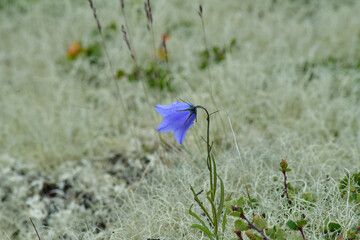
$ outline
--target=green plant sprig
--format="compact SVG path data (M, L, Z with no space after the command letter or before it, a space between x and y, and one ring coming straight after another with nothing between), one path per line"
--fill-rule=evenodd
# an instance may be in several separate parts
M207 192L206 197L210 205L211 211L206 208L199 198L192 186L190 188L194 196L196 202L209 220L213 227L212 231L208 228L204 221L202 221L198 215L191 210L193 205L189 208L189 214L197 219L201 224L194 224L190 227L199 229L207 235L210 239L214 239L218 240L221 238L219 233L220 229L221 216L223 215L222 224L222 232L224 233L226 226L226 212L223 211L224 207L225 198L224 189L224 185L222 179L218 175L216 169L216 162L214 157L211 152L212 148L212 144L210 144L210 115L207 109L201 106L195 106L195 108L204 110L207 116L206 118L207 122L207 136L205 141L207 146L207 167L209 171L209 176L210 190ZM217 182L219 178L220 184L220 199L219 204L217 208L215 202L217 190Z
M288 164L286 160L284 159L282 159L280 163L281 170L283 174L284 178L284 190L287 200L290 206L291 204L292 206L292 202L289 196L288 190L288 186L286 172L290 172L291 170L292 169L288 168Z

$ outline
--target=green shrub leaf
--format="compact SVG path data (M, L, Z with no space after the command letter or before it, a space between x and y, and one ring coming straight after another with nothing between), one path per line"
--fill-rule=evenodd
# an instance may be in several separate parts
M340 233L341 231L341 225L339 223L331 222L328 224L328 228L330 232L335 232Z
M309 220L307 220L304 219L296 221L297 226L300 228L304 226L304 224L305 226L308 221Z
M285 224L292 230L297 230L297 225L294 221L290 220Z
M258 217L260 216L254 216L253 221L254 225L259 229L265 229L267 227L267 223L265 219L263 218Z
M284 230L280 228L278 230L277 228L276 235L276 240L286 240L286 235L285 230Z
M235 227L235 231L236 230L244 231L249 229L248 225L249 224L244 221L240 219L237 219L234 223Z

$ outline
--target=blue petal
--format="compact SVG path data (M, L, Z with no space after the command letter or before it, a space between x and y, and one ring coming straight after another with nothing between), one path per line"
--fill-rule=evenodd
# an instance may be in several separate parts
M195 121L196 116L197 115L193 114L184 125L174 130L174 135L176 140L177 140L181 145L185 137L185 135L188 129L194 124L194 119Z
M173 131L178 128L180 128L184 126L186 121L190 114L190 112L188 111L177 111L170 115L167 115L158 127L158 131L161 132L166 132Z
M158 132L165 132L174 131L174 135L177 141L182 144L186 134L187 130L192 126L194 121L196 118L196 108L190 103L180 102L176 101L170 105L155 105L157 112L165 118L163 120L158 127Z
M178 104L178 101L176 101L170 105L155 105L156 111L161 115L165 117L165 116L169 114L170 111L171 113L171 109L175 106L173 105Z
M181 110L189 108L189 106L188 104L184 102L178 103L178 101L176 101L170 105L155 105L156 111L161 115L165 117L179 110Z

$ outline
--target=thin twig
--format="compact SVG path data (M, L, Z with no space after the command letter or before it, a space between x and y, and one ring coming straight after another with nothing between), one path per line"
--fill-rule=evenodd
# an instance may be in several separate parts
M249 201L250 207L252 209L254 209L254 207L252 203L250 194L249 189L247 184L245 182L245 187L247 196ZM253 211L253 216L255 216L255 214Z
M166 42L166 35L163 35L162 40L162 46L164 50L165 56L165 60L168 65L168 54Z
M234 130L233 129L231 121L229 115L228 118L229 123L233 136L236 148L240 159L242 164L243 167L244 165L244 158L241 153L240 148L237 141ZM249 203L251 208L254 209L253 205L251 201L250 193L248 187L247 180L248 179L244 178L245 183L245 187L248 199L249 199ZM254 217L254 212L253 215Z
M300 229L299 227L299 231L300 231L303 238L303 240L306 240L303 230L302 226Z
M41 239L36 228L36 227L33 222L31 218L29 218L33 226L33 228L34 228L36 233L39 240L41 240Z
M198 13L200 17L202 26L203 41L204 41L206 51L209 51L209 49L206 36L205 29L205 25L203 15L203 10L202 5L199 5L199 9ZM213 96L212 85L211 83L213 82L212 79L209 66L208 65L206 66L209 82L210 92L210 96L211 98L213 103L215 104L215 101Z
M9 240L11 240L11 239L4 229L2 229L4 233Z
M242 232L239 230L235 231L234 230L235 234L240 238L237 240L243 240L242 236Z
M258 229L253 223L250 223L252 222L248 220L245 215L239 216L242 218L249 224L250 228L251 228L260 233L262 236L264 240L270 240L265 234L263 230Z
M123 38L130 52L131 57L135 63L135 64L137 68L137 72L138 70L139 72L139 66L137 62L136 56L129 39L127 35L127 31L123 25L121 26L121 30L123 34ZM138 72L137 73L138 76Z
M147 27L148 31L151 33L151 39L153 51L154 54L155 52L156 51L155 44L155 37L153 27L153 23L152 10L150 0L147 0L144 4L144 8L148 22L147 23ZM157 75L157 61L155 55L154 56L154 58L153 58L155 66L155 75Z
M284 179L284 188L285 194L287 198L289 203L291 204L291 201L289 196L288 193L287 178L286 173L287 172L283 171Z
M242 155L237 141L234 130L233 129L231 121L229 115L228 118L229 123L233 136L236 148L240 159L243 166L244 166L244 159Z
M125 14L125 7L124 0L120 0L121 6L121 10L125 24L125 28L126 27L124 30L128 33L129 37L127 38L129 42L129 46L128 46L130 51L131 51L132 56L137 66L136 55L134 47L132 40L131 34L128 23L127 18ZM123 26L122 29L123 31Z

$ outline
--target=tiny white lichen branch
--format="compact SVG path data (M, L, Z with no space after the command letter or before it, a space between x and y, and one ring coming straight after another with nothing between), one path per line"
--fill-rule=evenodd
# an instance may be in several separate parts
M242 163L243 165L244 163L244 161L239 147L237 141L232 125L229 115L228 118L229 123L233 136L237 151L240 159Z

